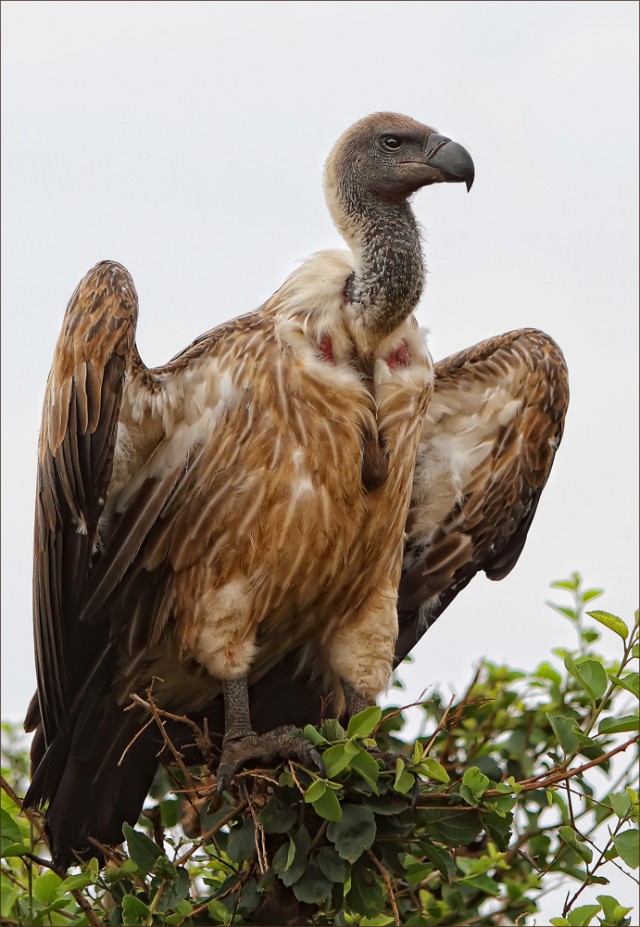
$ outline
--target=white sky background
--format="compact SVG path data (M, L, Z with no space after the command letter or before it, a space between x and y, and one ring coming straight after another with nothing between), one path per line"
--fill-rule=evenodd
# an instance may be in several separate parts
M107 258L123 262L133 275L140 299L138 346L147 365L162 364L204 330L261 304L305 255L341 244L323 202L320 172L331 146L349 124L374 110L396 110L434 126L468 148L477 166L474 190L442 185L420 192L413 205L424 228L429 280L418 313L435 359L522 325L540 327L557 339L568 360L572 396L565 436L521 559L511 576L497 584L478 576L423 640L405 672L408 701L432 683L460 691L482 656L530 669L558 646L574 644L572 628L544 604L550 582L578 568L589 584L606 588L600 605L628 620L637 604L637 396L638 6L631 2L328 2L45 2L2 3L2 490L2 717L20 719L34 688L30 588L36 447L42 396L65 306L77 282L95 262ZM630 897L631 882L621 884L621 900Z

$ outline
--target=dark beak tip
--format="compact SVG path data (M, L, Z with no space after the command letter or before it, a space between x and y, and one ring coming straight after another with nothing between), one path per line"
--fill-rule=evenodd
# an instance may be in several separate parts
M469 193L474 182L474 175L469 177L465 179L465 184L467 191Z

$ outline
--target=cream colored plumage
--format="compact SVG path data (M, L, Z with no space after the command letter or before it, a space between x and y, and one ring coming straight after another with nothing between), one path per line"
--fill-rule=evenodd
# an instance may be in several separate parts
M135 821L157 759L150 735L136 740L122 768L116 762L141 722L123 711L132 691L145 691L153 679L156 700L172 711L209 713L211 731L221 730L219 688L226 699L224 765L230 739L250 733L246 683L255 682L251 710L256 729L316 720L324 697L311 680L323 676L340 705L343 685L350 712L383 689L393 666L473 574L508 549L511 566L519 554L561 434L567 395L565 366L557 348L542 333L527 333L549 361L528 395L525 339L505 335L435 369L412 313L423 289L424 271L419 234L407 199L421 187L434 182L473 182L473 165L465 149L409 118L385 113L368 117L348 130L332 150L325 173L327 203L350 251L318 253L302 265L260 309L206 333L164 367L146 369L135 346L137 295L128 271L114 261L97 264L79 284L68 307L47 387L40 440L34 554L34 620L38 691L25 726L38 729L33 752L34 776L26 804L48 806L46 822L57 864L65 866L75 850L88 851L92 835L107 843L120 838L122 820ZM492 524L482 517L484 499L513 499L512 514L492 508ZM548 393L550 371L558 390ZM398 638L398 586L402 624Z

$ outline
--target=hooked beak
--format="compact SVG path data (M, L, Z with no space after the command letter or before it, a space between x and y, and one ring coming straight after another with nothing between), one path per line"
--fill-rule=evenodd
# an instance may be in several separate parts
M464 147L446 137L431 132L426 138L424 164L428 171L427 178L424 185L439 182L464 182L469 192L474 181L475 171L471 157Z

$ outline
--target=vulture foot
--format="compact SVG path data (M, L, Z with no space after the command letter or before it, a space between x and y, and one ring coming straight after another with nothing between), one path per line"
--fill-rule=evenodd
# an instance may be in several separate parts
M292 725L285 725L260 736L252 732L240 737L226 737L223 741L222 752L217 770L217 790L219 794L227 789L236 773L249 762L256 761L271 763L279 759L294 759L306 765L315 765L323 775L326 775L321 755L303 735L299 729Z

